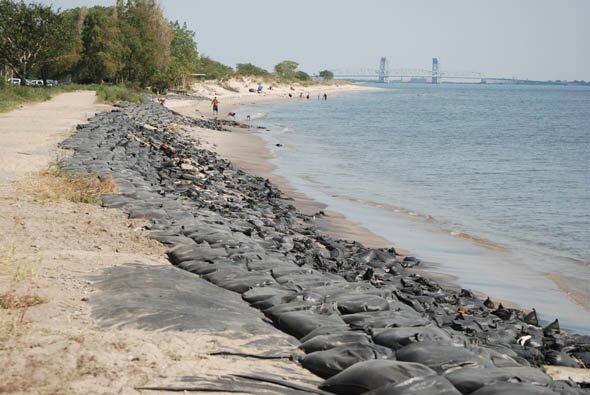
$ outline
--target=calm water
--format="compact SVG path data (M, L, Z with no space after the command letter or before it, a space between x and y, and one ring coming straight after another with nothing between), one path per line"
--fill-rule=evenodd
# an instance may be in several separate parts
M590 277L590 89L578 87L553 87L393 84L382 90L334 96L325 101L296 99L247 110L267 113L266 117L257 121L272 130L263 133L275 155L277 173L286 176L293 186L392 241L395 245L439 266L438 270L457 276L462 285L494 296L518 302L524 307L536 307L548 321L555 316L571 328L590 333L590 313L577 305L588 301ZM563 287L577 291L567 296Z

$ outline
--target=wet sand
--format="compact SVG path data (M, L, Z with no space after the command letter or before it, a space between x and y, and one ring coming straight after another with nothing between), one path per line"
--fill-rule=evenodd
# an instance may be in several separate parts
M254 129L246 130L238 128L226 133L194 128L192 133L195 138L199 139L203 147L217 153L222 157L229 160L238 168L261 177L269 179L278 186L285 193L285 197L292 200L292 204L303 213L313 215L323 211L326 215L315 215L316 226L323 231L332 236L352 240L356 240L370 247L391 247L393 243L373 233L361 226L348 220L341 213L325 210L325 205L310 198L290 187L287 180L273 173L275 166L270 163L271 155L265 146L265 141L257 134L264 133Z

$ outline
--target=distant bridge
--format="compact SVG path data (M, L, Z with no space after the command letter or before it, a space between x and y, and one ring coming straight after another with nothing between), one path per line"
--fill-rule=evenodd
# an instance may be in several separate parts
M513 78L509 78L487 75L481 72L465 71L458 71L440 70L439 65L438 58L432 58L432 69L408 68L389 68L387 58L382 57L378 68L340 69L331 70L334 74L334 78L341 79L362 79L385 83L395 79L404 80L419 80L436 84L445 79L472 81L499 83L516 83L520 81L526 81Z

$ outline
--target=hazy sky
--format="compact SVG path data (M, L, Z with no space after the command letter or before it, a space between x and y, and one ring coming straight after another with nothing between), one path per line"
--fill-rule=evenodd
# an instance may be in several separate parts
M446 0L411 0L404 1L382 0L300 0L292 1L270 0L160 0L167 18L187 22L190 29L196 32L199 52L232 66L238 63L250 62L269 69L282 60L288 59L300 62L300 68L311 73L324 69L377 67L380 56L387 56L392 68L430 68L431 57L439 57L441 69L475 71L502 76L535 79L590 79L590 22L590 0ZM115 0L43 0L39 2L64 9L82 5L113 5Z

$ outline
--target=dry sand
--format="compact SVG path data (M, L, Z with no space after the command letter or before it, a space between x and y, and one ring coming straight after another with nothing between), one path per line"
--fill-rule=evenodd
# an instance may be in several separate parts
M42 303L0 310L0 392L29 394L34 393L131 393L159 393L135 390L139 386L181 386L218 385L227 375L260 373L273 374L290 382L313 385L322 381L288 359L261 360L243 356L210 355L217 352L284 355L295 351L292 339L262 321L257 325L265 328L265 334L233 333L224 327L240 326L241 322L229 322L222 313L216 325L225 324L222 328L201 327L171 329L168 322L156 327L145 322L158 323L158 315L170 315L178 325L184 317L174 309L178 298L175 287L184 286L183 298L195 290L193 299L197 302L200 283L190 274L172 267L165 258L163 246L147 237L143 222L130 220L118 210L109 210L93 205L43 200L28 191L47 176L31 172L45 169L58 152L56 143L70 133L75 124L108 107L96 104L93 92L75 92L59 96L48 102L26 106L20 110L0 115L1 162L0 217L0 300L7 301L7 296ZM174 275L178 282L166 289L153 280L153 274ZM194 304L194 315L216 313L213 307ZM125 271L130 276L127 284L115 281ZM182 305L181 313L192 307ZM254 392L245 386L244 393ZM241 309L250 309L245 303Z
M262 84L264 88L261 94L249 92L250 88L257 88L259 84L256 80L245 78L241 79L235 79L225 82L207 82L192 85L192 90L196 96L204 97L210 99L201 101L175 99L166 101L166 106L172 109L178 110L189 116L211 118L215 117L210 100L216 97L220 100L218 117L225 119L234 119L228 116L231 111L236 113L236 120L245 121L247 114L240 111L240 106L279 100L306 100L305 97L309 94L311 100L317 100L318 95L327 94L329 98L340 93L376 90L380 88L355 85L343 82L333 81L329 84L305 86L298 84ZM292 99L287 95L292 93ZM304 99L299 98L302 94ZM269 90L269 86L273 87Z

